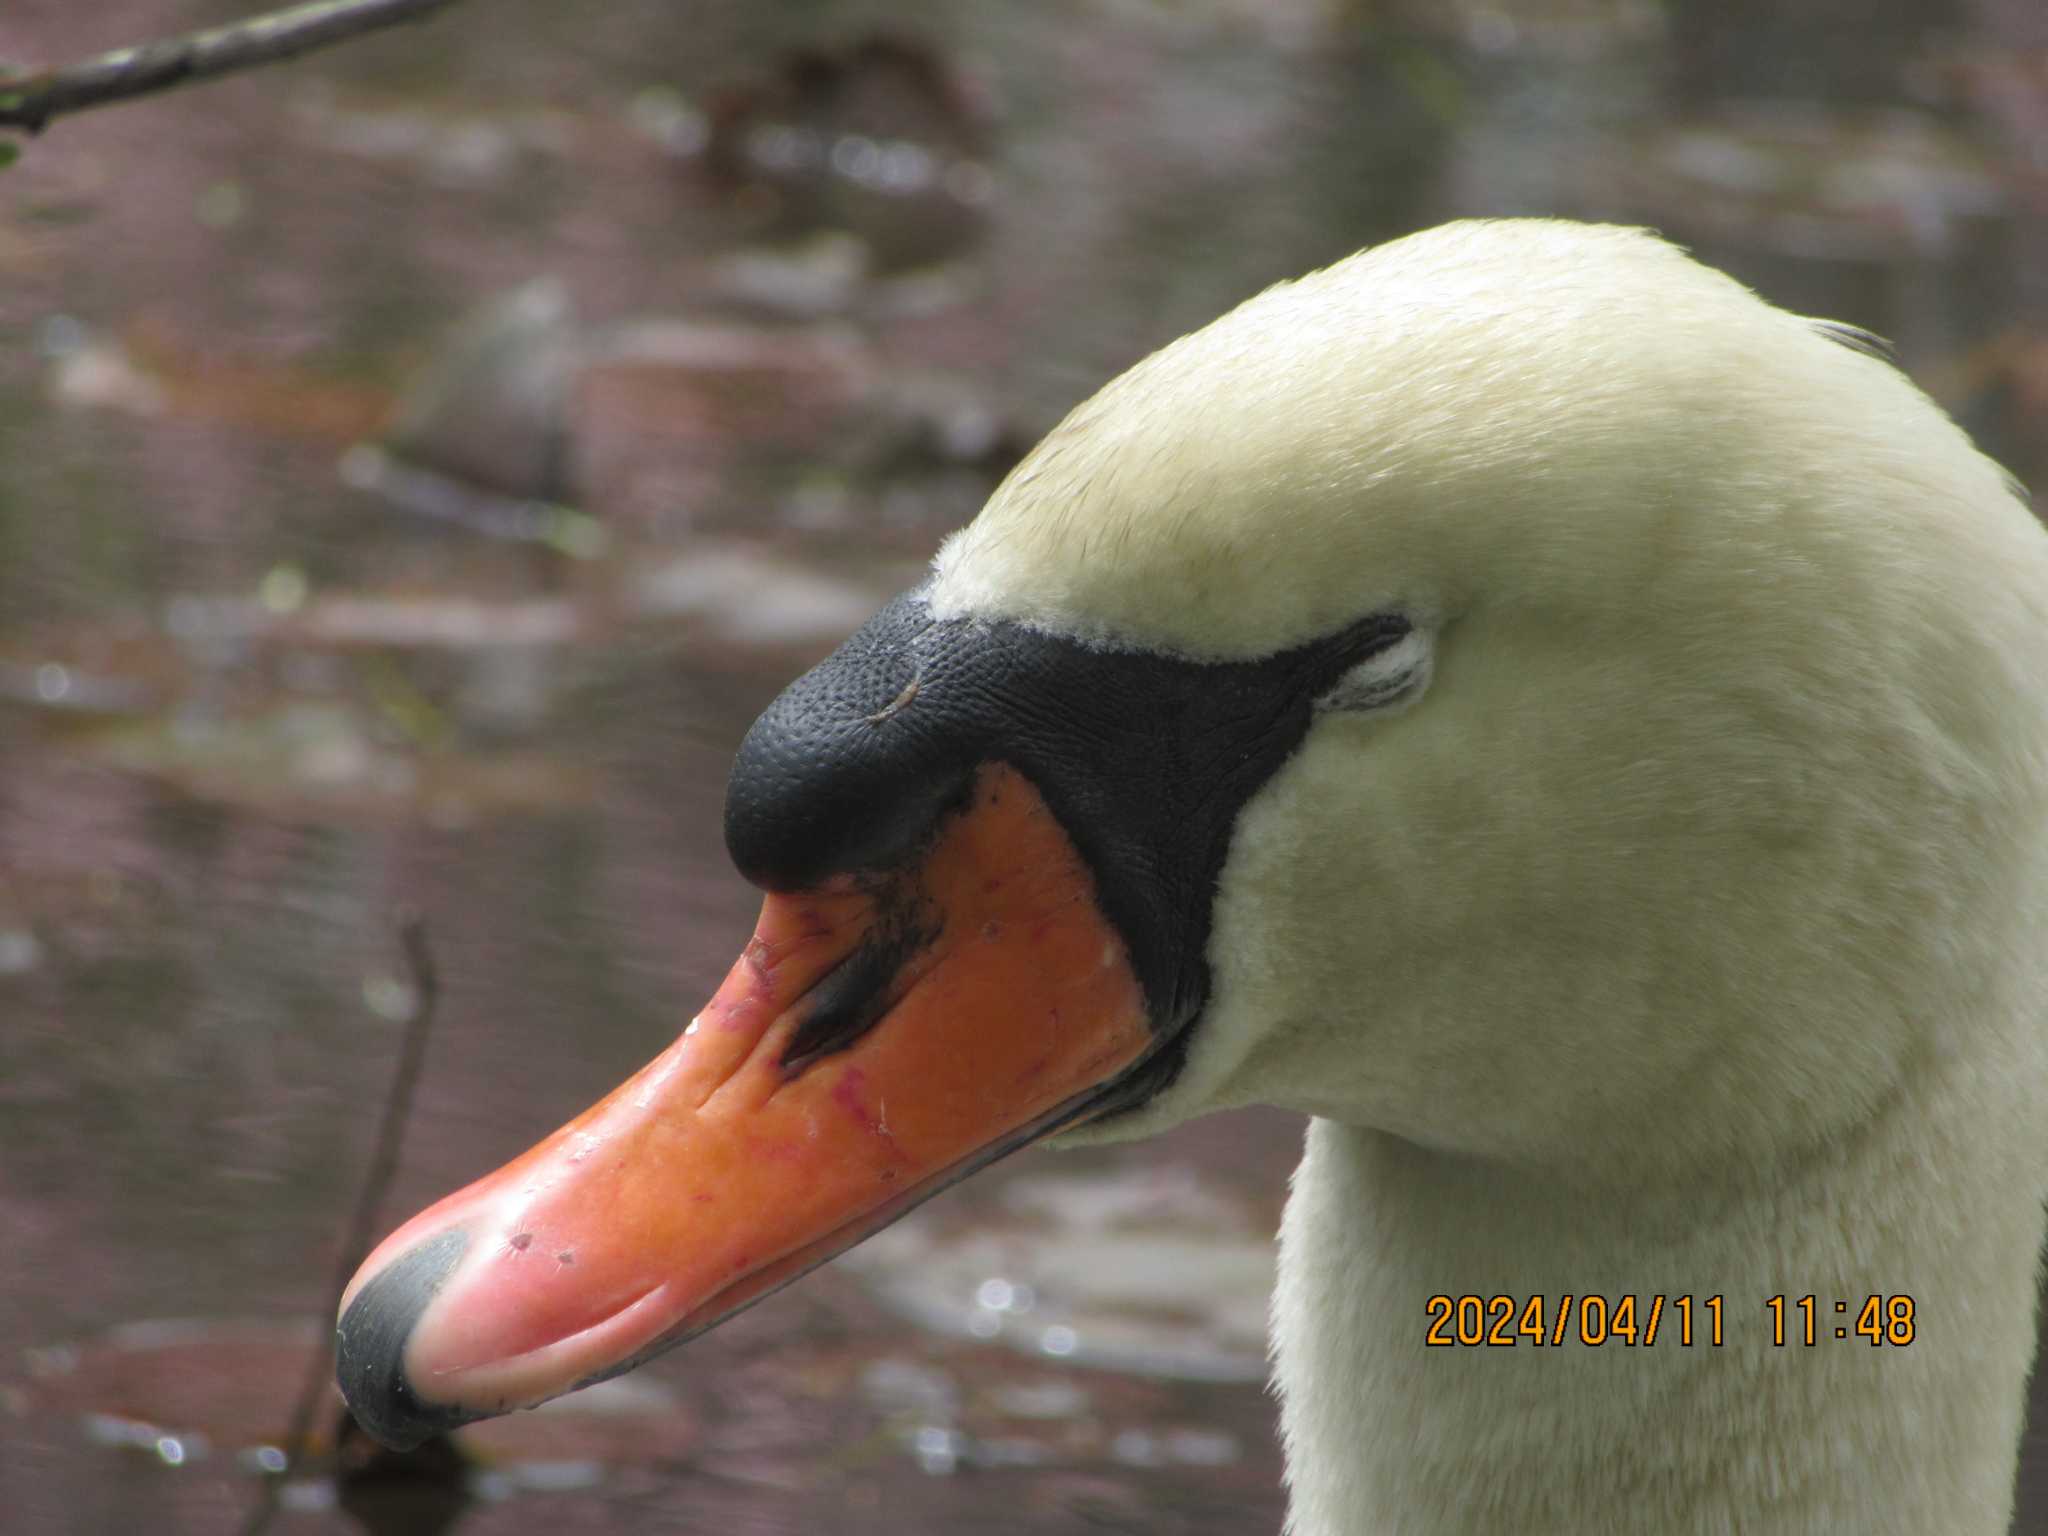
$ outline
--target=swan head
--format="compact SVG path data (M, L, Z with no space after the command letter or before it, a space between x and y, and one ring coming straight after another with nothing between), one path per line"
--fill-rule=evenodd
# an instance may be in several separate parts
M1957 989L2012 976L2020 910L2038 908L2048 735L2041 694L2045 541L1992 464L1888 365L1639 232L1521 221L1456 225L1388 245L1267 293L1141 364L1072 413L940 551L931 574L769 708L739 752L727 836L740 870L771 893L757 936L712 1004L648 1070L525 1157L407 1224L368 1260L344 1300L339 1369L352 1405L387 1440L540 1400L679 1342L1007 1149L1047 1134L1134 1137L1220 1105L1276 1102L1447 1150L1644 1179L1770 1157L1865 1116L1972 1020Z
M1647 232L1505 220L1436 228L1271 290L1150 358L1074 411L938 554L930 601L936 615L1005 619L1097 644L1229 661L1270 655L1387 613L1413 629L1320 701L1302 743L1241 810L1215 884L1209 995L1177 1080L1143 1106L1081 1135L1140 1136L1219 1104L1278 1103L1448 1149L1656 1176L1717 1161L1765 1161L1868 1113L1967 1011L1958 979L2010 975L2022 886L2041 855L2011 830L2043 826L2044 537L2000 470L1857 334L1784 313Z

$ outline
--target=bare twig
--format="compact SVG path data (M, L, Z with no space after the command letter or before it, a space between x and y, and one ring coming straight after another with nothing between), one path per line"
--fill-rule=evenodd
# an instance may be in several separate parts
M54 117L289 58L377 29L422 19L456 0L318 0L224 26L107 53L59 69L19 72L0 79L0 125L38 133Z
M416 913L402 916L398 934L413 989L413 1003L352 1217L332 1276L321 1318L323 1325L336 1316L346 1284L368 1252L383 1199L396 1172L403 1137L438 1003L439 979L424 921ZM276 1513L279 1490L306 1449L315 1413L326 1396L333 1372L332 1328L324 1326L284 1435L285 1465L267 1481L262 1498L243 1527L242 1536L262 1536Z

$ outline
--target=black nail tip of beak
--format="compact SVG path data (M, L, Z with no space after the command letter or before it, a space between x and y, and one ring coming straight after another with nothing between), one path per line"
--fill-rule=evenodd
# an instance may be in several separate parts
M404 1370L404 1352L416 1322L455 1268L468 1244L468 1234L457 1227L420 1244L380 1271L356 1295L337 1324L336 1380L353 1415L371 1437L392 1450L409 1451L431 1437L486 1415L422 1401L413 1390Z

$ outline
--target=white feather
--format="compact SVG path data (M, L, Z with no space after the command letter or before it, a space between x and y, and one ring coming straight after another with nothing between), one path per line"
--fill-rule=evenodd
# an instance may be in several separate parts
M1434 637L1430 686L1402 711L1330 710L1241 818L1215 901L1211 1000L1179 1082L1110 1134L1139 1135L1216 1106L1269 1101L1316 1115L1286 1217L1273 1335L1297 1536L1367 1533L1929 1533L2001 1536L2009 1515L2048 1177L2048 544L1990 462L1900 374L1638 231L1514 221L1449 226L1377 249L1258 298L1141 364L1072 413L937 557L934 607L1197 657L1256 657L1393 608ZM1429 1295L1725 1297L1722 1346L1425 1348ZM1832 1338L1834 1300L1912 1295L1918 1336L1905 1348ZM1820 1296L1828 1336L1814 1347L1772 1348L1767 1296Z

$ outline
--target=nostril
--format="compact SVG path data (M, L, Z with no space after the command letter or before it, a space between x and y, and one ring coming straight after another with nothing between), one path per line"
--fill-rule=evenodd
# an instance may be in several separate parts
M922 923L915 914L901 912L892 920L880 921L866 940L814 986L803 1002L802 1013L782 1052L781 1065L786 1074L797 1074L819 1058L847 1048L868 1031L901 996L907 964L917 952L937 939L942 924L935 914Z

